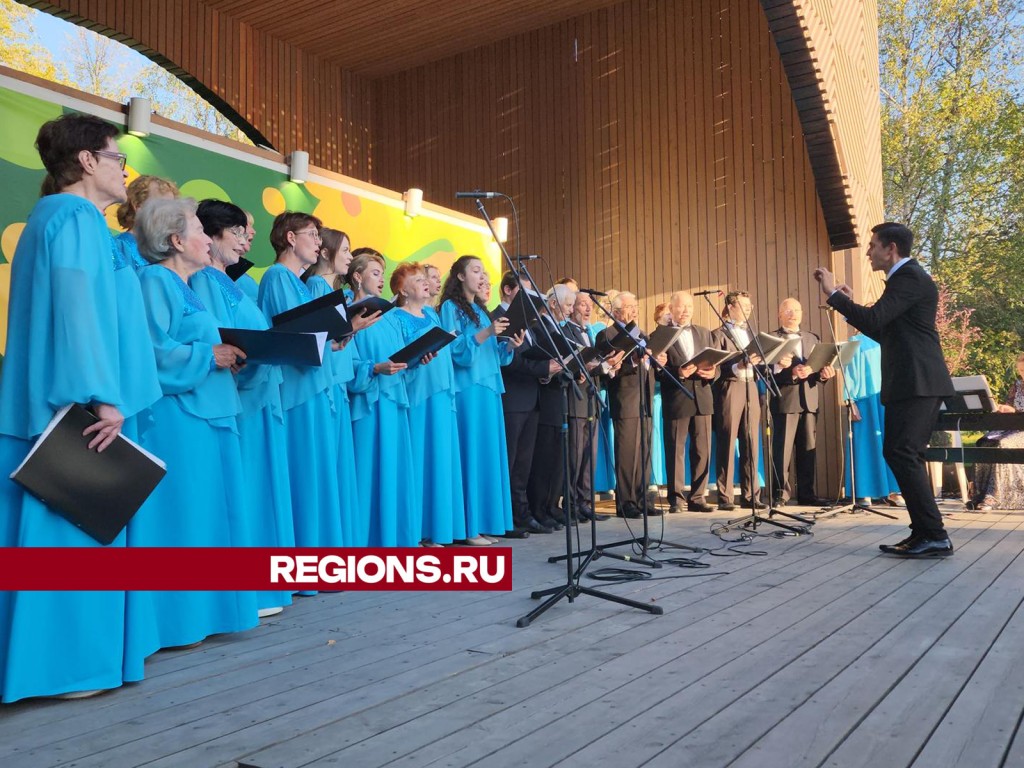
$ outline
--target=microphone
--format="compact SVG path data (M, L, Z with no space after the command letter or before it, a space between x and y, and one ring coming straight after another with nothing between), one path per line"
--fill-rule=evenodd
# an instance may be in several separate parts
M698 291L693 293L694 296L702 296L717 295L719 296L724 295L724 292L716 289L717 290L710 290Z
M518 255L515 257L517 261L528 261L540 259L543 257L535 254L529 254L527 255Z
M502 196L502 193L492 192L485 192L477 190L479 191L455 192L455 199L471 198L469 199L484 198L488 199Z
M598 291L594 289L580 288L578 292L588 294L592 296L606 297L608 294L605 292Z

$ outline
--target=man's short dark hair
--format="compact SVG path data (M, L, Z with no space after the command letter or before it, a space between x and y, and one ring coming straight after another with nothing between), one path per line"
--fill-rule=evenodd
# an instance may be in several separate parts
M119 129L112 124L92 115L68 113L41 126L35 144L47 173L42 185L43 196L58 193L82 179L84 170L78 158L80 151L98 152L106 149L108 140L119 136Z
M912 249L914 236L912 230L905 225L893 222L886 222L874 226L871 231L878 236L879 242L886 248L895 243L900 258L910 258Z

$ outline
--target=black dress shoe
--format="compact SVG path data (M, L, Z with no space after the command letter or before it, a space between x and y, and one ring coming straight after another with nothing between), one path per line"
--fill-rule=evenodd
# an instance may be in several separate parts
M521 524L521 527L532 533L543 534L548 534L553 533L553 529L545 525L532 517Z
M918 558L947 557L953 555L953 547L949 538L935 539L926 539L922 537L913 537L910 541L893 546L880 546L882 553L908 558Z
M823 499L819 497L804 497L797 500L798 505L802 506L819 507L830 506L832 502L829 500Z
M718 504L718 510L723 511L730 512L736 510L736 505L732 503L727 502Z
M879 549L884 552L897 548L904 547L913 541L915 537L913 533L894 545L880 544Z
M647 510L648 516L660 516L664 514L664 511L660 508L650 503Z
M640 509L634 506L618 510L616 514L620 517L631 519L637 519L642 517L642 513Z
M687 505L687 509L692 512L709 513L714 511L714 507L704 502L689 502Z
M505 532L500 538L515 539L523 539L528 538L530 534L528 530L524 528L516 527L514 529Z
M554 531L560 531L564 529L564 524L561 519L550 515L535 516L535 519L542 525L552 529Z
M582 520L600 522L610 519L611 518L607 515L596 513L590 508L586 506L581 506L577 508L577 517Z
M755 500L753 503L753 509L760 510L767 509L767 504L759 500ZM751 505L749 501L745 501L743 506L749 508Z

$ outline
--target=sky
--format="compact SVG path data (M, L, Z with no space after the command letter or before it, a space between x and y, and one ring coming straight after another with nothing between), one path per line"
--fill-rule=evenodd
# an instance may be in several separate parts
M68 58L68 51L79 27L42 11L31 9L29 18L35 30L35 36L41 45L45 46L52 54L56 63L63 63L70 69ZM116 48L125 64L126 75L131 78L142 68L151 63L147 58L124 45L118 44Z

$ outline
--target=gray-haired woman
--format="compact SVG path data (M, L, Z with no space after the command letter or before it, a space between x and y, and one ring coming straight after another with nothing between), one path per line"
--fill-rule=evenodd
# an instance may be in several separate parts
M153 425L142 434L142 445L166 461L167 475L135 518L129 544L134 546L195 547L247 546L251 539L245 525L246 508L235 501L244 482L236 421L241 406L231 374L242 366L245 354L235 347L219 342L218 324L186 282L191 275L210 263L210 241L195 213L195 200L176 200L152 200L139 210L135 231L140 253L153 264L139 273L163 396L152 408ZM258 623L254 593L189 591L153 593L160 647L178 647L198 643L211 634L243 630Z

